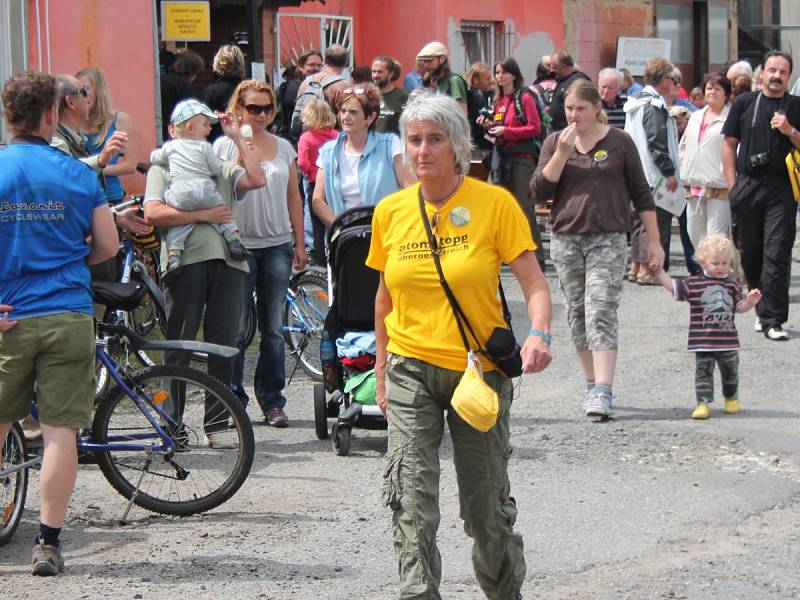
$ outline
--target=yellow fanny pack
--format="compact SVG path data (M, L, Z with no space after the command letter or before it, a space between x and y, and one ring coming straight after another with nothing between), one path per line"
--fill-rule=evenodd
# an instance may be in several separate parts
M451 405L458 415L472 427L482 432L487 432L495 426L499 410L499 401L497 393L484 381L481 364L477 356L473 352L469 352L467 358L467 366L464 373L451 398Z
M795 202L800 202L800 150L792 149L787 155L785 160L792 189Z

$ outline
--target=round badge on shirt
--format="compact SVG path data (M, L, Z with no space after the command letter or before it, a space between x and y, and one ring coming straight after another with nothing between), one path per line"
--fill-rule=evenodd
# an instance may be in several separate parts
M467 207L457 206L459 207L454 207L450 213L449 218L450 221L453 225L458 227L466 225L471 219L471 214Z
M592 159L596 162L601 162L605 161L608 157L608 155L607 151L603 150L597 150L594 154Z

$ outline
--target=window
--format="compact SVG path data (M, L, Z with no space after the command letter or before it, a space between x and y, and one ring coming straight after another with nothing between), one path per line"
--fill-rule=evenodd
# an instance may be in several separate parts
M708 9L708 31L709 53L709 63L716 65L724 65L729 59L728 17L728 8L725 6L720 6L709 4Z
M691 4L678 4L658 3L656 14L658 37L671 40L671 55L670 59L673 63L692 64L692 26L693 22Z
M508 36L504 31L503 23L487 21L462 21L460 31L462 38L464 50L464 66L466 70L472 63L481 62L490 66L510 55L510 46Z
M27 65L26 33L27 29L25 9L27 2L23 0L0 0L0 86L14 73L24 70ZM9 136L4 123L0 121L0 143L7 143Z

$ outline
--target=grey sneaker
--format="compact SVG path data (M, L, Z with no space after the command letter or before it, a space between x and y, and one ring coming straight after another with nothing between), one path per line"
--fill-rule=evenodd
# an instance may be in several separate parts
M289 420L282 408L274 407L269 410L266 419L268 426L279 428L284 428L288 426Z
M64 561L60 551L60 546L45 545L41 539L34 547L32 553L32 575L39 576L49 576L56 575L64 570Z
M585 415L591 417L608 417L610 414L610 398L605 397L602 395L593 391L587 398L584 405Z

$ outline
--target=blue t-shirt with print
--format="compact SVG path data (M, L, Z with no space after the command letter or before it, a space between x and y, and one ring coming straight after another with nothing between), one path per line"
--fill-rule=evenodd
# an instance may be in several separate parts
M0 303L12 305L11 319L21 319L70 312L93 314L89 269L85 261L90 249L85 240L91 229L93 210L106 201L95 173L86 165L51 147L41 138L25 136L13 139L9 147L0 152Z

